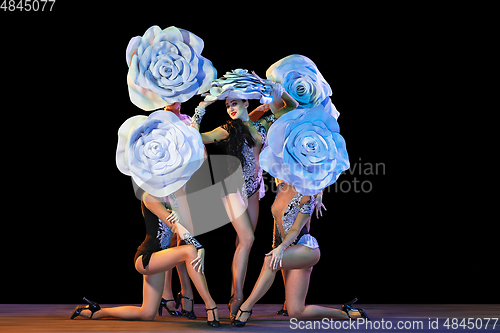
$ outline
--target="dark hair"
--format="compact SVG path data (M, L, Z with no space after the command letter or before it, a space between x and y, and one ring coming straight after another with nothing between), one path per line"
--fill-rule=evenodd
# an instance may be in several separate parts
M222 127L229 133L228 137L218 143L222 143L226 145L226 150L228 154L237 157L240 161L242 165L246 165L246 160L243 154L243 146L245 139L250 148L255 146L255 141L251 134L249 130L243 123L241 119L231 119L226 122ZM233 169L231 165L229 169ZM246 99L241 101L246 102Z

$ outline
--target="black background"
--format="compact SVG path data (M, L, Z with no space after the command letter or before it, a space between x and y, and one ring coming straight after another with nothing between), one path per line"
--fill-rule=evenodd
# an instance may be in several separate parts
M202 55L213 62L219 76L235 68L254 70L263 78L269 65L290 54L302 54L313 60L333 90L332 101L340 112L339 122L351 162L351 171L340 177L337 187L332 185L323 200L328 210L320 220L313 219L311 231L321 246L322 259L313 269L307 303L341 303L357 296L362 303L498 303L499 297L495 269L498 251L493 245L498 233L485 210L493 201L473 201L486 193L474 161L470 137L457 136L473 127L462 114L470 111L470 97L454 89L472 65L466 54L474 48L467 8L429 8L357 4L354 8L343 8L323 2L272 6L266 2L224 3L179 3L144 1L115 6L100 3L56 1L52 12L0 12L3 45L1 51L4 111L3 164L8 171L4 176L5 192L2 240L3 248L2 289L0 303L78 303L83 296L102 303L141 303L143 277L134 270L133 257L145 234L139 202L134 196L130 179L119 172L114 164L118 128L128 117L147 113L132 105L127 92L125 50L131 37L143 34L151 25L176 26L193 32L206 42ZM205 272L211 293L218 304L230 300L230 268L236 234L230 224L197 238L207 249ZM275 195L269 192L260 204L260 215L246 276L245 295L249 295L259 273L264 256L271 248L272 220L269 210ZM228 117L222 105L214 104L202 124L202 132L222 124ZM271 289L260 302L279 303L285 299L280 273ZM191 115L201 98L196 96L182 105L182 112ZM378 164L377 172L367 169ZM174 293L180 289L174 280Z

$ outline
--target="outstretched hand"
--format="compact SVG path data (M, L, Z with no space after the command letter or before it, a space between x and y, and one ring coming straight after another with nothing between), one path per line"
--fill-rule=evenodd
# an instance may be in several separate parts
M316 218L319 219L320 215L322 218L322 207L326 212L327 210L322 201L322 194L319 194L316 198L315 206Z

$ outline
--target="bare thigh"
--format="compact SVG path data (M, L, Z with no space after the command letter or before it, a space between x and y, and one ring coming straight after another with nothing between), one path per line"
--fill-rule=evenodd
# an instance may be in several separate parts
M319 248L312 249L303 245L295 245L291 246L284 251L282 263L283 263L282 269L285 270L297 269L308 268L313 266L319 261L320 257L320 252Z
M237 233L239 239L244 239L249 242L253 243L254 232L249 216L247 212L245 202L241 198L241 196L237 193L230 194L223 200L228 214L231 218L231 222Z
M258 219L259 213L259 193L257 190L257 192L253 194L249 199L248 197L248 206L247 210L248 214L252 227L253 231L255 231Z
M184 245L159 251L152 254L148 266L144 269L142 262L142 256L139 256L136 261L135 265L138 272L144 275L151 275L160 273L166 271L187 260L194 260L197 256L197 251L195 247L191 245Z
M232 221L244 214L247 215L246 213L248 202L243 200L239 193L231 193L226 196L222 200L229 218Z

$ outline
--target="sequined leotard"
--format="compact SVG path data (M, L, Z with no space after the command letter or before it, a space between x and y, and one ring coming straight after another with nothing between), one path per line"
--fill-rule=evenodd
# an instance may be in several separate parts
M274 227L273 249L280 245L287 235L294 223L299 212L310 215L314 209L315 203L315 197L311 196L307 202L301 205L300 204L303 195L297 192L289 202L282 217L277 219L273 214L273 217L275 222ZM304 245L312 249L318 248L319 246L316 239L310 235L305 224L299 234L292 244L293 245L299 244ZM282 182L278 186L276 198L286 183ZM285 234L282 234L278 223L280 223Z
M249 145L246 139L244 141L242 154L243 154L245 161L241 161L243 167L244 185L241 190L241 194L244 199L246 199L250 197L260 189L259 196L260 200L265 194L263 183L263 179L262 175L263 171L254 155L253 148L249 146ZM262 139L262 145L261 152L267 145L267 134L264 125L257 121L258 122L252 122L254 126L258 131ZM263 117L270 125L276 121L276 117L273 115L268 115L270 116ZM227 131L229 131L227 124L226 124L221 127Z
M148 265L152 254L161 250L169 248L172 235L172 231L168 228L166 224L147 208L141 200L142 209L146 226L146 238L138 248L134 259L134 263L141 254L143 266L145 269ZM165 206L169 208L166 203Z

